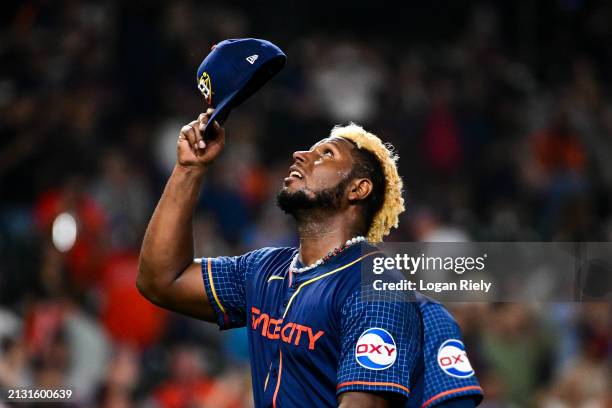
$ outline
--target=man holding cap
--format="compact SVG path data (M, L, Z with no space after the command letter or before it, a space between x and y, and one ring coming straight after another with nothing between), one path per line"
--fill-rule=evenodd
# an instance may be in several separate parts
M408 302L390 298L388 302L362 300L360 265L381 252L374 246L397 225L399 214L403 211L402 182L396 167L397 156L376 136L353 124L334 128L329 135L305 151L296 151L277 199L280 208L294 217L297 224L300 244L298 248L262 248L241 256L194 259L192 217L206 171L224 148L225 132L221 125L231 110L258 89L284 65L284 54L271 43L249 39L218 44L198 69L198 88L211 108L180 130L177 145L177 162L147 229L141 251L138 289L152 302L171 310L217 324L223 329L247 326L255 405L259 407L339 406L344 407L475 407L482 398L482 393L469 363L457 324L440 304L420 297ZM232 72L233 85L218 84L220 64Z

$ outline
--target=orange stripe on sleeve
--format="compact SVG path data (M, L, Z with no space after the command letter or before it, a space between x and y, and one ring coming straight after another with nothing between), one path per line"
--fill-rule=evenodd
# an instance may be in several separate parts
M406 387L402 385L390 382L378 382L356 381L348 381L350 382L345 382L340 384L337 386L337 390L345 386L356 385L367 385L384 386L395 387L401 389L406 392L410 394L410 390Z
M225 315L225 310L218 297L215 288L212 273L212 261L210 257L209 256L207 263L207 270L209 282L214 299L222 313Z
M481 387L477 386L465 386L467 387L463 387L450 390L440 393L431 398L424 403L422 404L421 408L425 408L426 407L436 400L450 394L456 393L464 391L475 390L477 390L481 392L483 391Z

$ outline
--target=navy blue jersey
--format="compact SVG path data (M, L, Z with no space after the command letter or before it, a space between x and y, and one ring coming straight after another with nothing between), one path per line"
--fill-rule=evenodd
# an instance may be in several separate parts
M423 297L411 302L403 301L394 293L377 294L377 301L371 301L363 292L368 289L361 286L361 263L381 253L374 247L353 245L318 267L298 274L289 273L290 262L299 251L295 248L264 248L236 257L202 258L202 269L206 292L216 313L219 327L225 329L247 326L254 398L256 407L337 406L337 395L346 391L392 392L404 397L408 407L432 406L457 396L473 395L480 400L481 390L469 365L456 323L441 305Z

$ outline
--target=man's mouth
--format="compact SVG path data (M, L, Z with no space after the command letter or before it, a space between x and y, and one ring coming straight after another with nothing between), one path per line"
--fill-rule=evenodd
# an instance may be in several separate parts
M303 177L301 173L295 170L290 172L289 177L294 177L299 179L303 179Z
M290 172L288 176L285 180L287 182L293 180L302 180L304 179L304 175L302 171L295 165L294 165L289 168Z

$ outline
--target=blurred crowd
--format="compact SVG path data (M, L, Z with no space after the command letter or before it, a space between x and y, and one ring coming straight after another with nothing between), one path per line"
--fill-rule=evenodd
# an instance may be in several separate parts
M380 9L366 2L309 3L308 7L273 1L267 7L230 2L162 1L29 0L3 2L0 34L0 387L72 388L76 396L70 404L80 407L240 407L252 405L245 330L220 332L213 326L165 312L142 300L135 287L139 247L146 225L173 165L178 131L204 109L194 81L197 67L212 45L224 39L251 36L272 40L288 53L288 65L281 74L232 114L227 122L227 150L209 172L195 216L194 226L197 256L233 255L264 246L295 245L294 225L273 204L294 150L306 148L327 135L333 125L355 121L395 146L406 188L407 209L390 241L612 241L612 99L610 94L612 5L596 1L502 2L466 2L456 6L439 2L404 10ZM450 304L463 330L469 353L487 395L482 407L600 408L612 406L612 314L608 303L504 304Z

